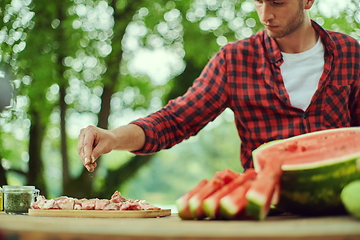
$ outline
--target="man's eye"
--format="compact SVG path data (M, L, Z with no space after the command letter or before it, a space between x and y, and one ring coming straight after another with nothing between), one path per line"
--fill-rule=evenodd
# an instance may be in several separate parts
M279 6L283 4L283 2L273 2L273 4Z

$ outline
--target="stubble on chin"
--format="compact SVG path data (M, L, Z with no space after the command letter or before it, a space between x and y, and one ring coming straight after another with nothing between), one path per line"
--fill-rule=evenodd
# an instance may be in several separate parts
M282 38L287 36L291 34L300 28L304 21L304 17L300 17L296 19L293 19L293 22L288 26L282 29L278 29L276 30L280 30L276 32L268 29L266 29L266 31L269 37L276 39Z
M266 28L267 35L272 38L274 39L279 38L277 34L275 34L271 31L267 29Z
M302 11L303 7L300 3L301 6L299 6L299 11L295 14L293 18L289 20L287 24L283 26L278 26L278 28L274 29L277 31L273 31L270 29L266 29L268 36L272 38L277 39L285 37L291 34L296 31L303 25L305 18L304 12Z

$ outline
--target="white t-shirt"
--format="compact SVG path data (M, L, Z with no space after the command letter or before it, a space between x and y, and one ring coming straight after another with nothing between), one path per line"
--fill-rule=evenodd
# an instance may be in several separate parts
M311 101L311 99L318 87L319 80L322 74L324 66L324 47L322 43L320 37L316 44L310 49L304 52L294 54L282 53L283 58L284 62L280 67L282 75L286 90L290 97L290 101L293 106L301 109L305 111L309 105Z

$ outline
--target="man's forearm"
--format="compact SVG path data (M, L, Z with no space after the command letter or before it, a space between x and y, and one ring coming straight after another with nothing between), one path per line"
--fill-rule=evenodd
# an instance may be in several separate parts
M145 134L142 128L134 124L127 124L129 125L122 126L115 129L111 130L116 137L116 141L117 143L115 146L114 150L123 150L134 151L142 149L145 143Z

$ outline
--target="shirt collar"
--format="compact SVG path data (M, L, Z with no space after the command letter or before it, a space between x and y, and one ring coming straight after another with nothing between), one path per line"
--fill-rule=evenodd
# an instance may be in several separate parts
M276 42L273 38L269 37L265 30L263 30L265 46L268 52L270 62L279 66L281 65L282 61L282 57L281 52ZM319 35L325 47L325 51L329 54L332 54L334 50L335 46L334 42L333 41L326 30L322 28L319 24L312 20L311 19L312 25L315 30Z
M335 48L335 44L333 40L331 38L328 32L324 29L317 23L315 21L311 20L312 21L312 25L315 30L319 35L327 52L330 54L332 54L333 53Z

